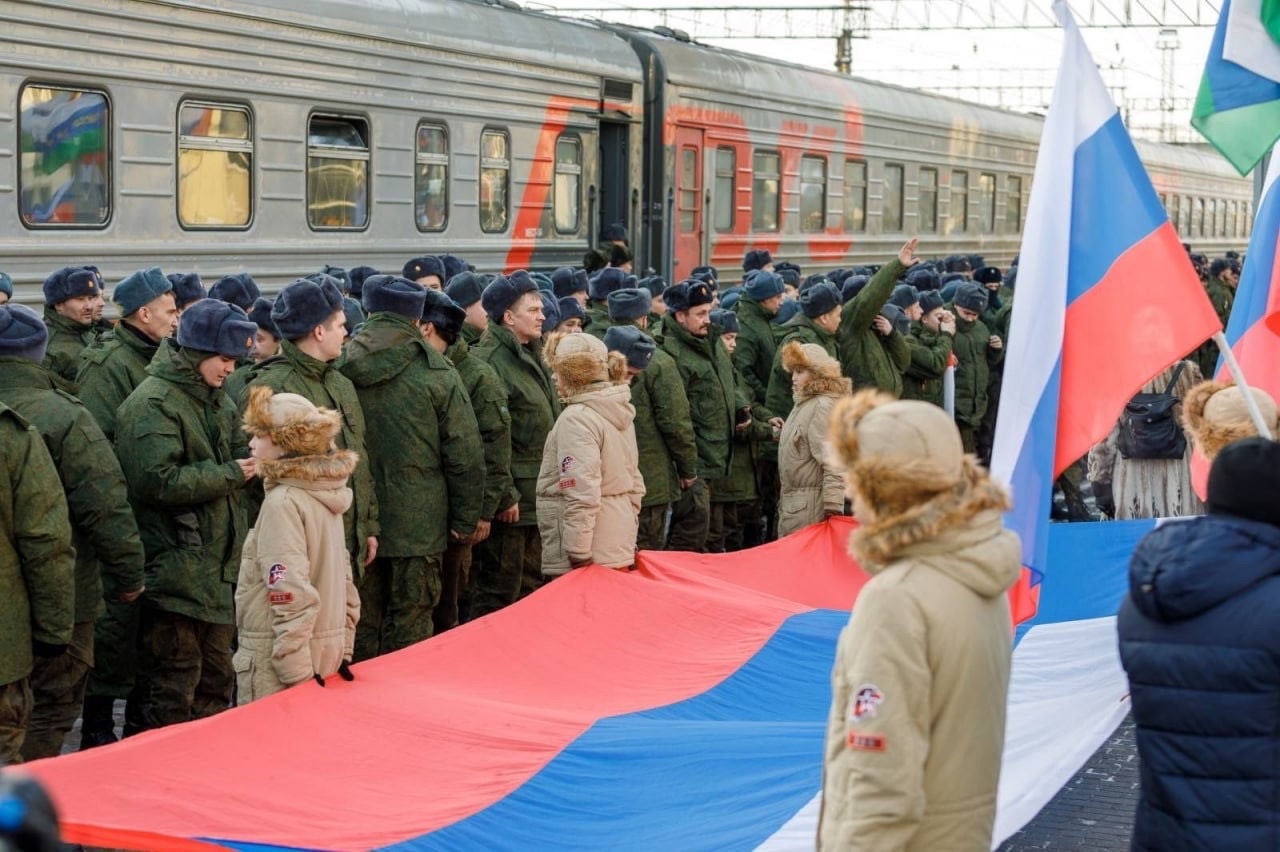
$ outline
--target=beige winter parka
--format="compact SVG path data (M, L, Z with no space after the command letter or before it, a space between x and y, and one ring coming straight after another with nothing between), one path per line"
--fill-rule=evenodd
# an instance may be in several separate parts
M787 418L779 439L778 466L780 481L780 497L778 507L778 535L783 536L822 520L825 516L842 513L844 506L844 486L842 473L829 459L826 450L829 421L836 400L852 391L851 380L841 376L839 363L816 344L802 344L792 341L782 351L783 367L789 374L801 368L809 372L809 379L794 391L795 404Z
M354 498L347 482L358 464L359 456L349 451L258 462L267 492L257 522L245 541L235 599L239 646L233 660L238 686L238 704L248 703L318 674L325 678L337 672L342 661L351 659L360 606L345 539L343 516Z
M850 469L856 511L870 503L878 512L851 537L852 552L873 577L859 594L850 622L839 639L833 675L833 698L824 753L824 780L818 844L822 850L899 850L980 852L990 850L1004 735L1012 634L1007 592L1020 574L1019 538L1001 527L1009 496L971 458L963 456L954 424L944 419L945 441L938 440L938 425L927 421L946 413L923 401L891 402L893 415L879 418L878 436L858 429L862 444L947 446L944 460L925 452L906 458L864 458ZM846 418L855 399L838 404L832 423Z

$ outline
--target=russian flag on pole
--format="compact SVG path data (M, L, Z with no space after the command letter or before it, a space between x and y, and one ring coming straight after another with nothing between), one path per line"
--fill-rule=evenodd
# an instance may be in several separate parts
M1009 524L1022 535L1024 564L1036 576L1045 573L1052 480L1109 433L1126 402L1145 383L1220 329L1220 324L1164 210L1066 4L1060 0L1053 6L1065 30L1063 55L1038 154L1021 255L1018 298L1015 303L1007 358L1017 369L1006 369L992 464L993 473L1011 483L1015 496Z

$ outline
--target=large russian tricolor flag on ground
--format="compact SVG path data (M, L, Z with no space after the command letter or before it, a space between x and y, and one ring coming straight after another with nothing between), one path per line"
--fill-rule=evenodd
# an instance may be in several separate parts
M1125 404L1141 386L1220 329L1219 322L1165 212L1065 2L1053 6L1066 31L1063 56L1039 149L1025 229L992 467L993 473L1013 485L1014 503L1010 525L1023 537L1024 565L1043 577L1047 560L1047 530L1053 480L1110 432Z

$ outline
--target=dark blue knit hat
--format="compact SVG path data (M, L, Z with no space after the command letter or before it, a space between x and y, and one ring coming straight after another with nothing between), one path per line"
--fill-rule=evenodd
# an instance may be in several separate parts
M558 303L553 292L539 288L537 292L541 298L544 316L541 332L545 335L553 331L559 324L561 320L558 307Z
M566 297L578 292L587 292L589 288L587 274L584 270L566 266L558 268L551 273L554 292L558 299Z
M944 302L939 291L935 290L926 290L920 294L920 298L919 302L922 313L926 315L935 309L943 306Z
M525 270L517 270L508 276L497 275L483 290L481 300L483 307L490 320L501 325L503 316L523 294L539 290L536 284Z
M112 300L119 308L122 317L128 317L140 308L174 289L172 284L159 267L153 267L136 271L117 284L112 294Z
M761 269L772 262L772 256L768 250L758 249L752 249L745 252L742 266L745 272Z
M43 285L45 304L51 307L73 298L88 297L103 295L102 279L96 268L91 266L69 266L56 271L46 278Z
M298 279L281 290L271 311L271 317L283 339L296 340L307 335L316 327L323 324L337 311L343 308L343 297L331 278L327 278L322 284L308 278Z
M609 327L604 336L603 341L608 351L621 353L627 359L627 365L633 369L642 370L648 366L656 352L656 345L653 339L638 327L630 325Z
M260 289L252 277L246 273L236 273L222 276L209 290L209 298L215 299L236 305L246 312L251 308L254 302L261 294Z
M466 317L466 311L443 292L427 289L421 315L422 322L433 324L442 337L451 344L457 337L461 330Z
M183 308L196 301L206 298L207 294L199 275L193 272L186 273L171 273L166 276L173 286L177 307Z
M740 332L740 324L738 316L734 312L724 309L716 309L711 311L710 318L711 324L721 329L722 333L731 334L736 334Z
M380 275L366 279L363 290L362 301L364 309L371 315L375 313L392 313L416 321L420 319L425 299L425 288L404 277L389 275Z
M578 299L574 296L568 296L557 299L557 308L559 316L559 324L574 318L585 321L586 315L582 305Z
M893 289L889 302L904 310L914 304L917 304L920 300L920 293L911 284L900 284Z
M206 298L193 304L182 313L177 332L177 343L181 348L238 359L246 357L253 347L257 326L250 321L245 311L236 305L212 298Z
M481 300L483 289L481 283L476 274L468 271L463 271L452 277L445 289L445 293L457 304L464 309Z
M370 277L381 274L380 271L372 267L363 265L351 268L348 273L349 279L349 295L358 301L362 296L363 285L365 280Z
M589 299L596 301L606 301L609 294L619 289L634 286L633 282L628 284L628 278L634 281L634 277L617 267L606 267L589 279L588 289Z
M432 275L439 277L443 285L445 277L445 267L439 258L434 256L421 256L410 260L403 266L402 277L416 283L417 279Z
M11 277L6 273L0 271L0 292L4 293L12 299L13 294L13 286Z
M248 317L259 329L268 333L278 340L282 339L282 334L271 316L274 305L273 301L264 297L259 297L247 313Z
M48 339L48 331L41 319L35 312L19 304L13 303L0 304L0 355L21 357L36 363L43 361Z
M748 274L743 288L747 296L758 303L782 294L784 290L784 282L781 276L773 272L758 270Z
M820 282L812 285L800 296L799 302L800 308L806 316L812 319L820 317L832 311L842 303L842 296L833 283L827 282Z
M609 316L613 320L619 322L632 321L648 315L652 306L652 297L648 290L636 287L620 289L610 293L607 300Z
M340 291L344 294L348 293L350 289L350 277L347 269L326 264L322 269L321 272L335 279Z

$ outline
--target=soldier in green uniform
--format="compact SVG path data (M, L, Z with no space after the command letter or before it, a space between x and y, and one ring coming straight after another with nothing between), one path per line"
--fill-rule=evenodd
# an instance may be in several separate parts
M43 365L60 378L60 387L71 393L77 393L76 376L80 367L82 353L104 329L95 319L95 313L103 299L103 280L97 269L91 266L61 268L47 277L43 285L45 304L43 319L49 330L49 340Z
M840 292L832 282L824 278L810 279L799 298L800 312L777 328L777 342L775 355L770 373L766 402L767 411L785 420L794 406L791 375L783 368L780 352L785 345L794 340L802 344L811 343L821 346L833 358L837 357L837 332L843 312Z
M627 356L632 373L632 403L636 410L635 425L641 475L645 482L646 493L642 501L636 548L643 550L663 549L665 541L666 517L670 507L697 478L697 450L690 424L689 404L678 368L669 354L656 346L656 341L644 333L651 320L652 298L649 289L625 288L609 296L610 314L614 325L606 334L605 345ZM655 350L650 357L640 337L653 343Z
M505 386L507 414L511 423L511 491L501 498L489 538L473 551L473 566L470 580L471 618L478 618L505 607L541 586L541 541L536 519L536 490L544 443L561 409L553 380L541 357L543 309L537 285L527 273L520 269L507 276L498 276L484 289L482 300L490 325L471 353L491 366Z
M901 395L903 374L910 362L910 352L905 336L895 330L889 320L879 314L881 309L889 298L899 278L919 260L913 254L919 240L914 238L904 245L897 256L879 269L863 289L844 307L837 335L839 356L844 375L852 379L855 388L876 387L895 396Z
M965 453L976 453L976 431L980 425L987 409L990 366L1000 363L1004 356L1003 341L989 330L981 318L981 313L988 305L987 289L975 282L966 281L955 290L953 312L956 316L956 333L953 339L953 349L957 362L955 382L955 419L961 434Z
M736 371L749 390L754 420L768 423L775 415L767 405L768 386L776 352L774 327L771 323L783 300L785 285L782 276L776 272L761 270L748 275L740 299L734 307L741 329L737 337L733 360ZM748 548L776 538L776 522L778 495L778 478L776 445L767 440L753 445L755 474L762 517L768 519L764 528L754 523L748 523L743 539ZM745 506L753 500L741 501L746 511L754 517L754 510Z
M445 345L444 353L454 365L470 401L483 447L484 467L483 487L478 521L474 533L468 538L450 541L443 558L441 602L433 618L435 632L447 630L469 615L470 601L467 595L473 547L488 539L499 506L511 493L513 486L511 475L511 424L507 406L507 389L489 364L474 355L461 335L466 312L449 298L428 293L423 315L428 343L434 346Z
M408 279L386 275L365 280L362 299L369 318L347 345L338 369L354 383L365 417L384 426L366 434L366 447L378 500L380 533L377 558L360 578L361 617L356 632L355 659L360 660L401 649L432 636L432 613L440 598L442 557L450 540L460 541L474 534L480 514L484 480L475 474L483 468L483 449L468 396L439 339L429 346L420 326L427 291Z
M253 367L279 354L281 343L281 334L271 318L273 300L258 296L247 313L250 320L257 328L249 363L241 364L225 383L224 390L231 399L238 404L245 394L245 390Z
M688 397L697 452L697 478L683 490L681 498L673 509L668 547L674 550L705 552L711 523L711 481L729 476L733 452L733 437L739 413L745 411L746 403L737 394L733 368L727 352L718 342L719 332L711 327L710 318L714 294L710 286L700 281L686 281L669 288L664 295L669 312L663 323L665 333L660 347L675 361Z
M80 387L79 396L109 442L114 440L117 409L147 376L146 370L162 340L175 334L179 313L172 279L155 267L131 273L116 286L111 297L123 317L114 329L102 335L84 351L76 382ZM134 685L139 607L108 593L104 611L98 616L94 631L94 663L88 679L81 732L81 749L116 741L113 710L115 699L127 699ZM136 709L126 707L126 734L138 729Z
M140 727L150 729L213 715L229 707L234 681L230 649L234 639L233 586L238 576L240 551L249 526L244 499L245 483L255 475L256 461L242 457L247 449L234 405L221 388L239 360L249 354L256 328L239 307L207 298L183 311L175 341L164 340L147 370L148 376L119 408L115 444L146 555L146 589L141 601L137 677L130 703L138 702Z
M94 620L102 611L103 597L128 606L141 594L143 585L143 550L129 505L124 478L111 446L86 408L74 397L56 388L54 377L41 365L48 333L38 316L21 305L4 305L0 312L0 400L35 426L50 451L67 499L76 553L74 627L68 652L52 659L38 659L31 675L34 708L22 752L25 761L59 755L64 739L82 710L90 667L94 664Z
M990 331L1003 342L1007 343L1012 310L1012 297L1004 298L1002 286L1003 275L998 267L981 267L974 272L974 281L983 284L988 292L988 308L982 314L983 321ZM1003 376L1004 363L1002 359L991 367L987 390L988 406L975 438L979 460L985 465L989 465L994 443Z
M1238 262L1227 258L1217 258L1211 262L1204 285L1209 299L1225 330L1232 311L1239 281L1240 269ZM1201 369L1202 374L1207 380L1215 376L1220 353L1215 343L1211 340L1205 343L1197 350L1195 358Z
M940 407L944 405L943 377L951 359L953 340L956 330L955 316L945 309L941 295L935 290L927 290L920 295L919 305L922 313L919 321L913 323L908 343L911 349L911 362L905 374L902 398L928 401Z
M636 279L617 267L605 267L589 279L589 300L586 312L585 331L601 339L612 323L609 316L607 299L610 294L619 289L636 287Z
M488 318L481 303L482 287L480 280L475 273L464 270L451 278L444 292L464 310L466 318L461 333L461 340L470 347L477 343L488 325Z
M73 636L75 597L75 558L65 496L48 449L37 430L15 412L0 403L0 471L5 487L0 489L0 629L0 764L21 763L21 752L32 710L32 691L29 679L37 658L55 660L66 653ZM10 348L5 328L0 330L0 350Z

